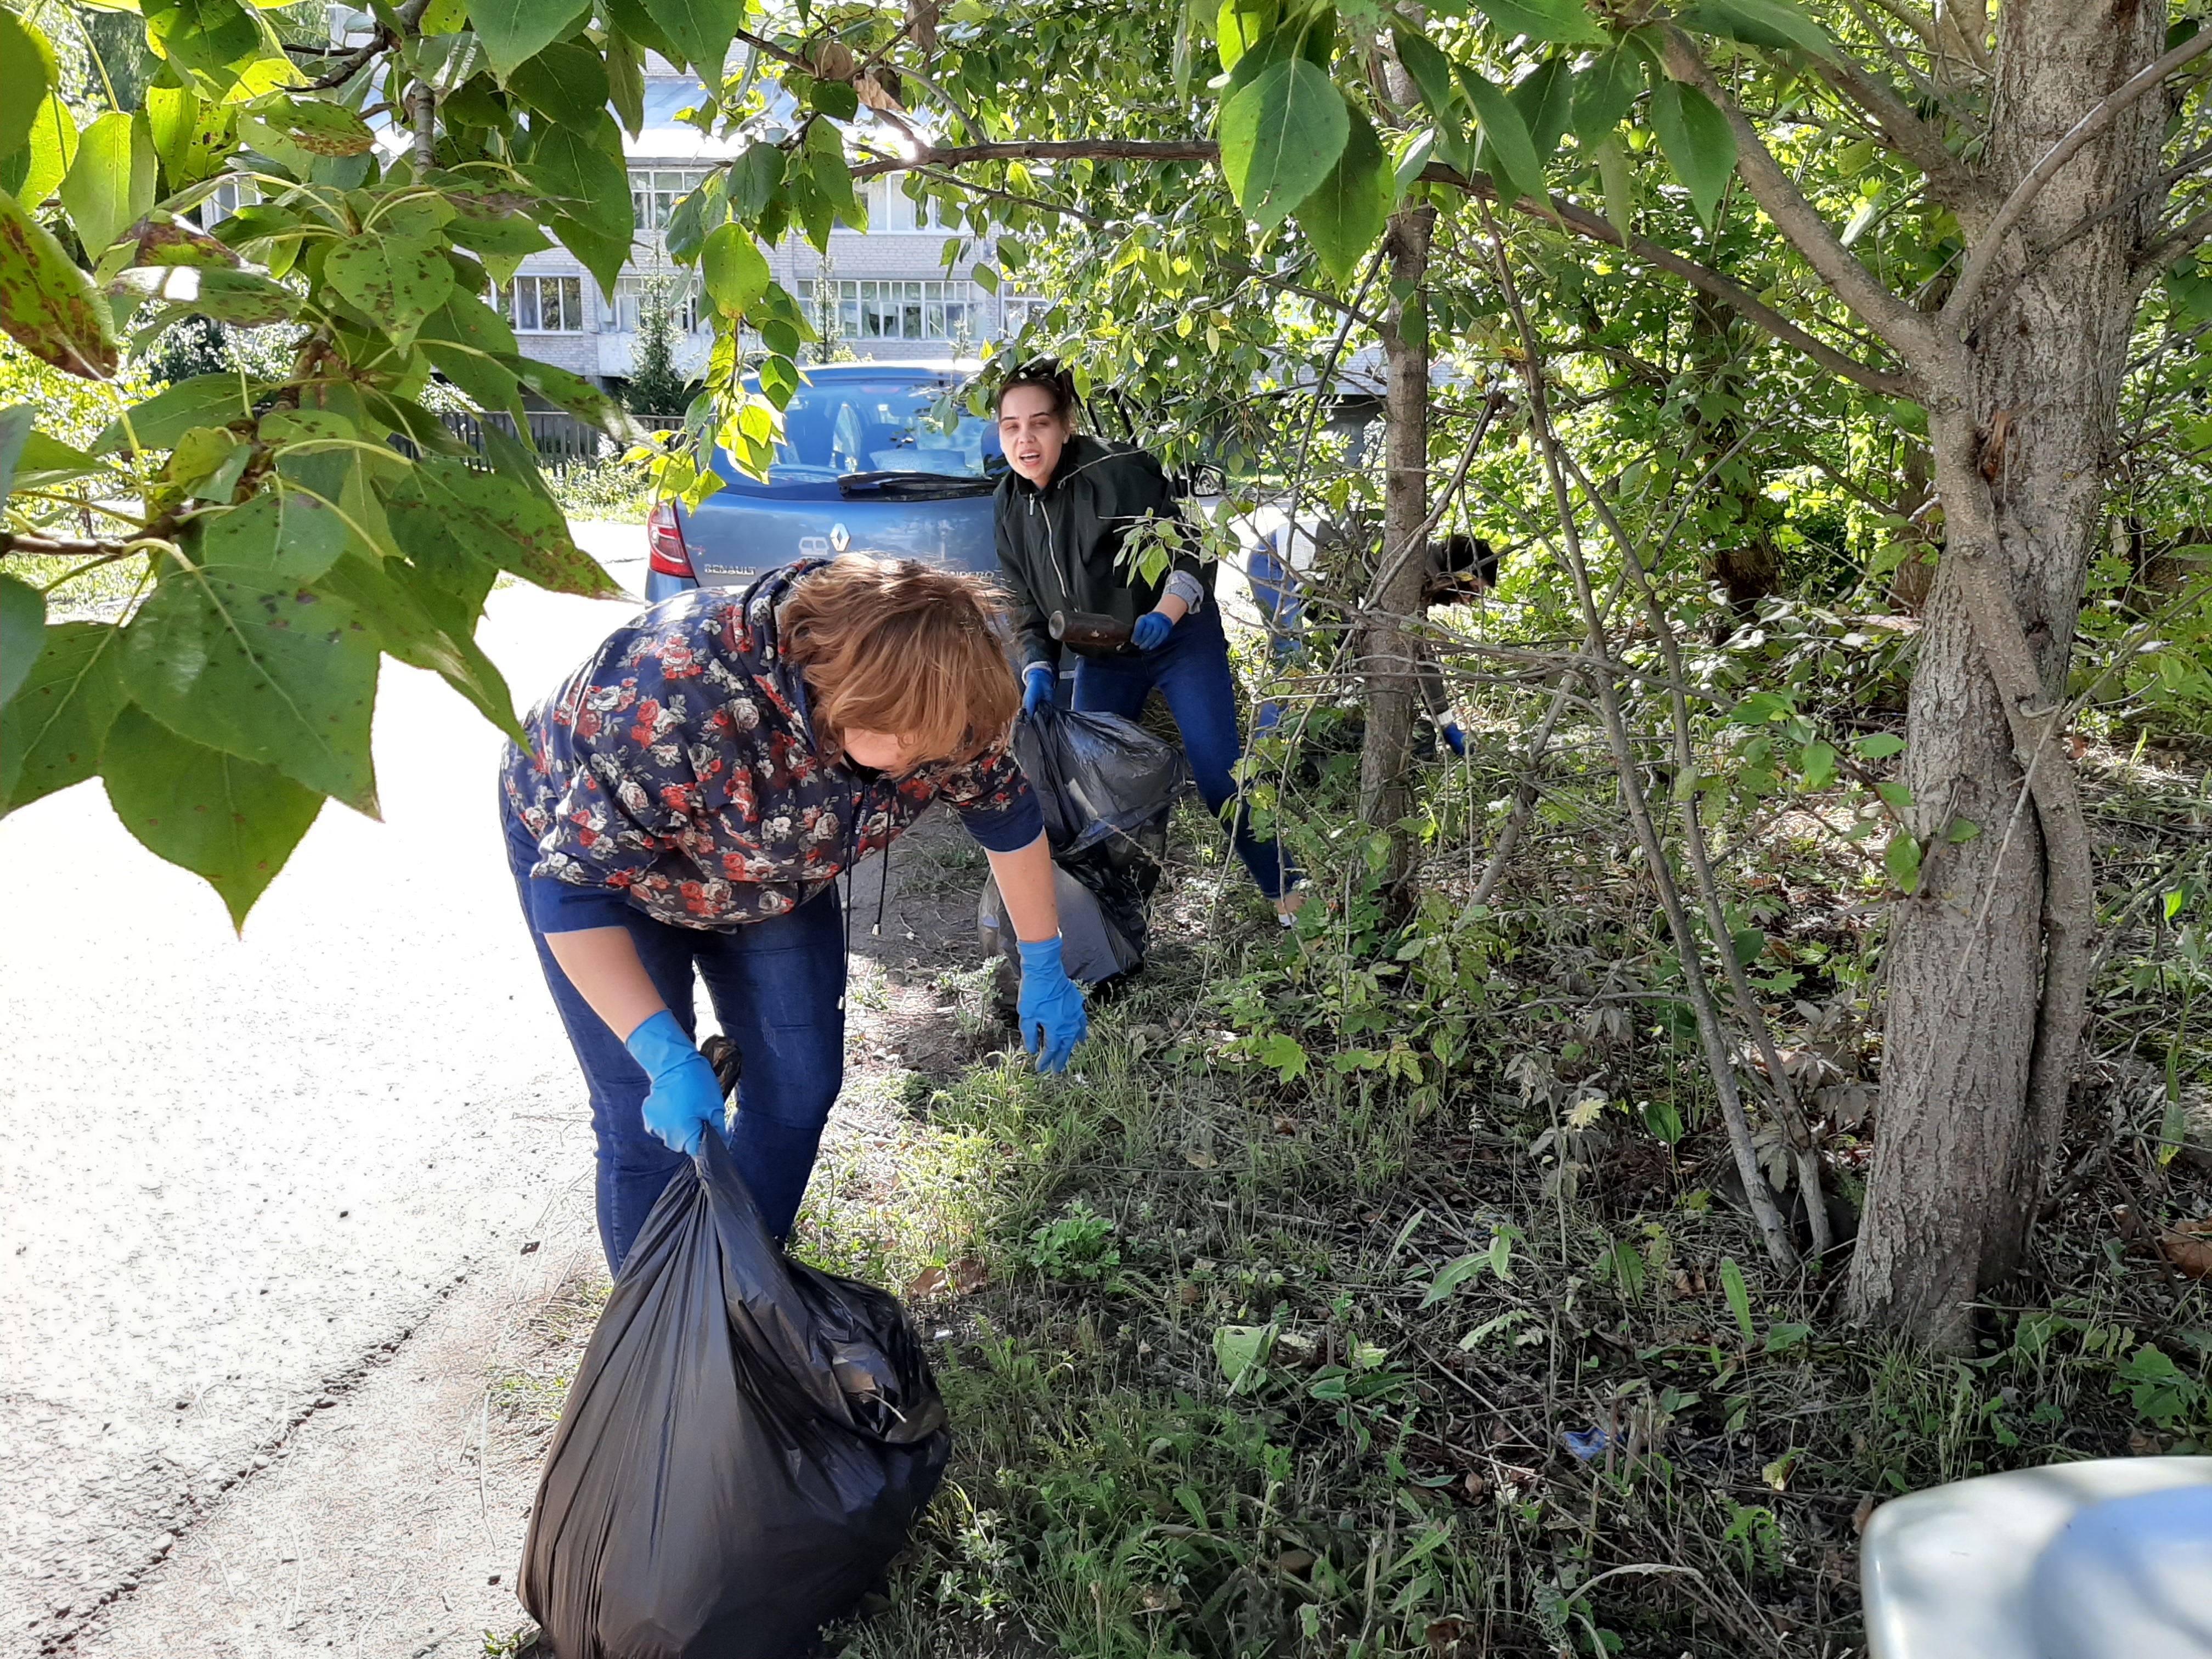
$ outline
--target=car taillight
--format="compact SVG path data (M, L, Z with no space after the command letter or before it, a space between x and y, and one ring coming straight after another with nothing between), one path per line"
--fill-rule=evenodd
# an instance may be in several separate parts
M696 580L696 574L681 530L674 501L663 501L652 507L646 523L650 569L659 574Z

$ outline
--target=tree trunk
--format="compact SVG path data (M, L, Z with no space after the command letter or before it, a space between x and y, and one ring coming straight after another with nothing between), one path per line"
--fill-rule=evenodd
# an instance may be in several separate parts
M1981 308L1948 363L1930 374L1929 435L1944 519L1943 551L1923 621L1908 715L1909 828L1925 849L1918 891L1896 906L1890 934L1884 1073L1874 1166L1850 1287L1851 1316L1944 1346L1966 1339L1968 1304L2021 1265L2078 1051L2094 898L2070 762L2051 732L2097 527L2136 298L2131 257L2159 200L2034 258L2086 213L2138 186L2157 171L2165 107L2155 94L2140 101L2051 179L1994 267ZM1996 192L2008 192L2078 119L2164 47L2164 8L2146 3L2082 9L2068 0L2023 0L2002 9L1987 173ZM1960 842L1948 838L1964 820L1979 833Z
M1360 782L1360 818L1387 831L1391 847L1386 884L1401 896L1413 878L1413 838L1397 827L1412 811L1411 739L1419 694L1417 643L1406 624L1419 618L1425 566L1430 357L1423 294L1435 218L1433 208L1417 205L1394 215L1385 237L1392 295L1379 329L1386 358L1383 534L1380 563L1367 599L1358 655L1368 692Z

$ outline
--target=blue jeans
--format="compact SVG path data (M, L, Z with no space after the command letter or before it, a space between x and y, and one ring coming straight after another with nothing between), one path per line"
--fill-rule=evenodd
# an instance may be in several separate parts
M786 1237L795 1218L830 1111L842 1086L847 957L840 899L834 887L789 913L724 931L672 927L637 913L626 921L647 975L686 1034L695 1032L694 969L705 981L719 1023L744 1055L738 1115L727 1141L772 1236ZM529 923L542 969L588 1087L598 1155L598 1224L611 1273L617 1273L650 1209L684 1158L645 1130L641 1112L649 1080L622 1042L582 999L555 962L534 921ZM521 891L538 852L502 799L511 866Z
M1205 801L1217 817L1238 792L1231 773L1242 754L1227 646L1218 607L1211 602L1176 625L1163 647L1133 656L1081 659L1076 671L1074 708L1136 719L1151 690L1158 689L1178 726L1194 780ZM1235 848L1264 896L1276 899L1297 875L1273 841L1260 841L1249 829L1241 801L1231 826Z

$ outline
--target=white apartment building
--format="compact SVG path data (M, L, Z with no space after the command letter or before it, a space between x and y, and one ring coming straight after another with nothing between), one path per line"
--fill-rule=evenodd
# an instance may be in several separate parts
M625 143L635 222L633 255L609 298L572 253L559 246L526 258L501 301L523 353L609 386L629 376L637 341L638 304L648 282L658 276L678 286L678 367L694 372L704 363L712 329L698 312L696 276L668 260L662 235L675 204L738 148L675 118L702 95L697 81L681 74L647 74L641 131ZM941 262L949 232L927 209L908 199L893 176L866 180L867 229L834 229L826 257L794 230L769 252L770 271L797 297L836 355L906 359L972 356L1019 321L1023 300L990 294L968 275L974 261L949 272Z

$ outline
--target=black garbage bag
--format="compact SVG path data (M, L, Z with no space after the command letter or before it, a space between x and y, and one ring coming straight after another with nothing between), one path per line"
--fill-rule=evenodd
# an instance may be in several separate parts
M849 1612L885 1570L939 1483L950 1449L946 1414L919 1342L898 1303L889 1293L789 1261L773 1243L720 1135L708 1134L692 1169L678 1171L635 1241L571 1388L533 1510L518 1589L557 1659L779 1659L807 1652L821 1624Z
M1181 750L1120 716L1071 711L1047 703L1015 723L1012 750L1040 800L1051 851L1056 859L1067 858L1122 835L1159 829L1188 775Z

